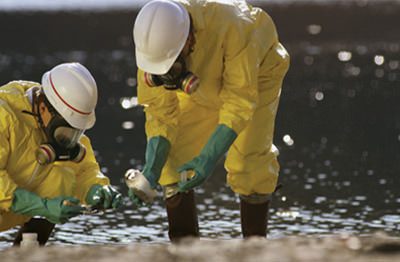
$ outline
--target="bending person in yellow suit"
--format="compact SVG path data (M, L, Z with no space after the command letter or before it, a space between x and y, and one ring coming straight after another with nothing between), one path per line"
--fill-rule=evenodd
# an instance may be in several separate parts
M199 235L193 188L201 185L211 174L218 160L227 152L225 167L227 171L227 183L240 197L242 232L244 237L257 235L266 237L269 199L277 184L279 165L277 161L278 150L273 144L274 123L280 97L282 82L289 66L289 54L279 42L275 26L269 15L261 9L252 7L243 0L224 1L220 0L156 0L148 3L142 8L136 19L133 32L138 70L138 100L145 107L147 136L146 163L142 172L153 189L160 183L164 188L169 226L169 236L172 241L182 237ZM131 200L141 203L140 196L130 189ZM188 181L180 181L180 174L184 171L189 171Z
M44 245L48 239L56 223L63 223L85 211L84 205L97 209L117 208L121 203L121 195L111 186L108 178L101 173L88 137L83 134L85 130L91 128L95 122L95 109L97 101L97 87L95 81L89 71L79 63L66 63L55 67L43 75L41 84L27 81L14 81L0 87L0 232L18 225L22 225L13 244L18 245L24 232L37 232L40 245Z

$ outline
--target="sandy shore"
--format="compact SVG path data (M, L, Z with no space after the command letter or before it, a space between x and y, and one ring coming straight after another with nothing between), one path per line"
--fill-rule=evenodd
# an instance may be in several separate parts
M400 239L381 234L376 234L370 237L341 236L321 237L289 237L273 240L268 240L260 238L253 238L246 240L197 240L189 239L179 244L158 244L134 243L123 246L74 246L52 245L46 247L29 250L10 248L1 252L1 261L28 261L32 262L55 261L98 261L139 261L143 262L148 261L227 261L231 262L236 261L342 261L400 261Z

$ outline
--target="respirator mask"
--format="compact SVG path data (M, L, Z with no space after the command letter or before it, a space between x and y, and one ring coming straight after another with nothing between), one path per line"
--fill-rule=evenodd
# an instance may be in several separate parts
M47 101L45 103L47 107L52 115L52 118L45 127L39 114L39 122L47 138L47 142L40 145L36 152L36 158L39 164L43 165L51 163L55 161L69 161L78 162L82 161L86 153L86 149L79 141L85 130L80 130L72 127L67 121L53 109Z
M166 74L160 75L151 74L146 72L144 74L144 80L148 86L153 87L164 86L165 89L170 90L180 90L188 94L191 94L196 91L200 83L199 78L191 72L187 70L186 66L185 61L180 55Z

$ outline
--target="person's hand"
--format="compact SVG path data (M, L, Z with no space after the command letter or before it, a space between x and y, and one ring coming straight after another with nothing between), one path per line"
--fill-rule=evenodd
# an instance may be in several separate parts
M128 195L130 199L133 203L134 205L138 207L142 207L144 204L144 203L134 192L131 188L129 188L128 193Z
M56 198L48 199L44 199L43 202L47 210L41 214L45 217L51 222L56 224L59 223L65 223L71 218L81 214L85 210L83 206L81 206L79 200L75 198L71 197L65 197L61 196Z
M157 187L159 178L160 178L162 169L167 159L168 154L170 149L170 143L165 137L159 136L149 138L146 148L146 152L145 157L146 163L141 173L139 170L131 169L128 170L125 175L125 179L126 183L129 188L129 196L133 203L138 206L142 206L143 202L149 204L152 202L155 195L154 189Z
M178 183L179 191L184 192L192 189L204 183L207 179L212 173L218 161L224 154L235 140L237 136L234 130L226 126L227 125L219 124L209 139L199 155L193 159L177 169L178 172L181 173L185 171L192 171L195 173L193 177L186 181L182 181Z
M134 169L129 169L125 174L125 182L129 189L128 193L129 197L134 204L139 207L143 205L143 203L150 204L152 203L157 194L155 188L158 184L154 181L150 182L144 174L138 170Z
M86 209L79 204L79 200L75 198L67 196L61 196L54 198L42 198L36 194L21 188L17 188L14 192L13 197L13 202L11 207L11 211L15 213L30 216L42 216L51 222L57 224L66 222L71 218L81 214Z
M114 187L110 185L105 185L103 186L96 184L92 186L87 194L86 198L86 202L90 205L95 208L102 209L108 209L112 208L115 209L119 208L122 204L123 201L121 193L118 192Z
M144 203L148 204L152 203L155 196L155 192L154 188L158 185L153 179L149 180L143 173L138 170L133 169L129 169L125 175L125 181L129 188L128 193L129 198L133 202L135 206L140 207L144 205Z
M181 173L191 171L193 170L194 176L189 179L178 183L178 187L180 192L184 192L192 189L199 186L205 182L212 173L216 165L216 161L203 155L199 155L189 162L178 168L178 172Z

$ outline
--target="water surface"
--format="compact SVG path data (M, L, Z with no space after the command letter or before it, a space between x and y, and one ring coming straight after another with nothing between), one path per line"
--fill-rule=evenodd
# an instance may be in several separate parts
M281 28L282 39L291 56L292 64L284 85L276 126L275 143L280 151L281 174L280 181L284 186L275 196L272 205L269 232L269 238L277 238L289 235L319 235L346 234L369 235L376 231L385 231L389 234L399 236L400 222L399 164L400 130L400 41L385 29L394 28L391 21L383 23L374 22L383 28L381 38L377 39L362 35L355 39L342 38L349 32L344 29L343 34L333 34L325 24L330 21L319 20L298 25L303 30L300 38L290 38L290 27L286 27L278 13L274 13ZM52 45L47 41L49 48L26 48L19 41L0 50L0 84L16 79L39 81L42 73L56 64L67 61L78 61L86 65L94 75L99 87L98 120L94 128L86 133L90 136L103 172L126 194L126 188L121 180L126 168L142 168L146 140L144 134L144 116L142 108L137 106L134 55L128 33L112 39L120 44L114 47L88 48L83 45L69 47ZM124 244L132 242L168 242L166 212L160 197L153 206L136 208L127 200L127 206L119 211L74 218L68 223L57 227L50 240L51 244ZM225 184L225 174L221 164L205 186L197 190L201 237L228 239L240 237L240 220L238 208L238 199ZM8 247L16 229L0 233L0 248Z

